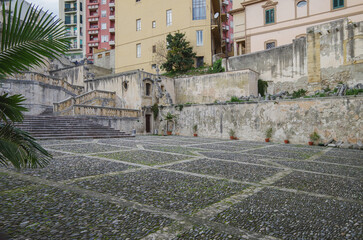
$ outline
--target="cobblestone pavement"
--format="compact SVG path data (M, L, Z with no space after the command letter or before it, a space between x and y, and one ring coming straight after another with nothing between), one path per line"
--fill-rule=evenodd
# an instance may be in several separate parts
M170 136L166 137L148 136L139 136L135 138L116 139L41 141L42 145L55 156L50 165L42 169L28 169L17 171L12 168L0 167L0 231L10 239L214 239L363 239L363 151L347 150L281 144Z

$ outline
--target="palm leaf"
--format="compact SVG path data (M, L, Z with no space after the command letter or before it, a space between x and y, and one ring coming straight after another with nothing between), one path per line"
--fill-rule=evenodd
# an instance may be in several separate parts
M21 14L23 7L23 3L20 4L16 1L13 14L8 14L8 18L6 20L5 4L3 1L3 22L0 47L0 75L18 73L25 70L34 65L39 66L44 63L44 58L57 58L68 50L69 46L69 38L66 37L66 31L60 19L56 19L52 14L48 14L48 10L44 15L43 9L33 8L32 5L27 9L24 19L20 20ZM11 8L11 0L10 2L10 10Z
M18 168L30 167L31 168L39 167L43 167L48 164L53 155L50 154L36 142L34 138L30 136L27 132L21 130L15 127L11 124L0 124L0 164L7 166L9 162L15 167Z
M15 122L20 122L23 120L23 116L22 111L27 111L27 108L21 106L21 103L25 101L25 98L21 95L15 95L9 96L6 92L4 95L0 95L0 120L3 120L4 122L8 122L9 120Z

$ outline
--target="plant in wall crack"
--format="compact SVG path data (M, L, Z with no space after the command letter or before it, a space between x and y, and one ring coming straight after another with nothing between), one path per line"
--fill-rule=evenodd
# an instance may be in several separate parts
M260 79L258 81L258 92L263 98L267 92L268 84L268 82Z
M152 113L153 111L154 120L156 120L159 114L159 107L157 103L156 103L151 107Z

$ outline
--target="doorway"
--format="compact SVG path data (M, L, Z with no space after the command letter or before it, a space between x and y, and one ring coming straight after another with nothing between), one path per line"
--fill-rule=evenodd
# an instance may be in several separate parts
M146 114L145 116L146 124L146 133L151 133L151 116L150 114Z

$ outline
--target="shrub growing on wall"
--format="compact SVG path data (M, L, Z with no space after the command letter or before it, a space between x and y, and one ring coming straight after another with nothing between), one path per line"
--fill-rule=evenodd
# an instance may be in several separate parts
M267 91L268 85L267 81L264 81L260 79L258 81L258 93L263 97L264 97Z
M185 39L185 34L177 32L174 35L170 34L167 35L167 45L168 43L167 50L168 50L167 55L167 61L161 65L161 68L166 70L168 72L185 72L189 70L193 67L194 63L194 58L196 57L196 53L193 50L192 46L190 46L190 42Z

